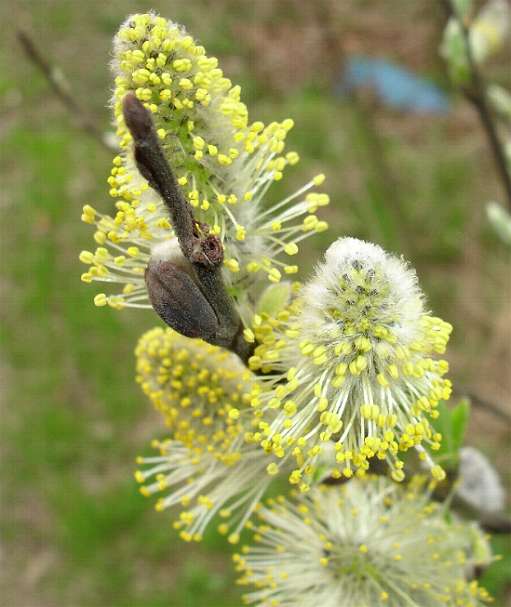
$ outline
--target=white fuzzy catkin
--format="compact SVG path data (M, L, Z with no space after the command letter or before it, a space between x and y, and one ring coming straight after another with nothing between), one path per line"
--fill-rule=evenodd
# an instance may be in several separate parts
M489 594L475 582L467 579L475 566L486 565L491 558L484 535L477 526L452 518L448 520L441 505L431 501L423 478L414 478L408 486L395 484L386 478L368 478L363 480L353 479L341 487L316 487L307 495L294 500L279 498L272 500L258 510L258 523L253 525L254 543L245 547L233 559L242 576L238 583L255 588L244 596L245 602L262 607L472 607L482 605Z
M414 271L403 260L387 253L379 246L352 238L341 238L329 247L324 260L285 313L274 319L255 319L254 333L260 342L249 362L252 369L263 371L263 383L254 386L252 405L262 419L253 439L282 459L291 454L297 463L289 481L307 490L324 446L331 441L335 444L337 468L332 471L334 475L364 474L372 457L386 460L396 481L404 479L403 464L397 453L414 447L437 479L443 478L444 472L433 461L425 448L438 449L441 437L430 424L429 419L438 416L436 406L450 396L451 384L444 376L448 369L447 362L433 357L444 352L452 327L440 319L429 315L424 308L424 299Z
M144 278L144 271L157 246L175 237L168 211L159 196L139 173L134 163L132 138L125 124L122 108L125 95L133 92L151 113L160 144L184 196L193 209L194 218L222 241L224 252L224 278L229 286L236 290L242 314L251 311L247 285L261 287L267 280L277 284L283 275L294 275L299 269L292 258L297 254L299 243L306 238L327 228L326 222L319 220L315 211L329 203L328 195L314 191L325 180L323 175L317 175L296 191L286 193L282 199L271 200L273 183L282 179L286 170L299 161L298 153L286 150L286 136L294 124L291 118L266 125L259 121L250 123L248 110L241 98L241 89L224 76L215 57L209 57L204 49L181 26L152 13L129 16L115 36L113 65L115 84L112 105L121 154L115 157L108 182L110 195L116 200L116 214L103 214L88 204L83 208L82 221L95 226L94 238L99 247L94 251L83 251L79 259L90 267L81 277L86 282L98 281L122 286L115 294L99 293L94 301L98 306L150 308Z

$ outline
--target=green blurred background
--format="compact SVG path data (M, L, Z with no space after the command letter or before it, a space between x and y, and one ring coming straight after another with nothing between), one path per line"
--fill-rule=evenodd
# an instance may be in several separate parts
M332 91L344 58L355 53L390 58L449 87L437 49L445 20L438 4L427 0L368 0L304 2L300 0L139 0L23 0L0 3L0 22L3 26L0 73L2 332L1 488L0 603L4 607L227 607L241 604L230 566L230 549L212 532L200 546L180 543L171 528L169 513L159 514L138 493L133 477L134 459L161 430L159 420L134 383L133 348L140 333L160 322L154 314L93 308L94 289L80 282L79 250L90 247L90 229L80 222L81 206L87 202L107 212L113 204L106 194L111 155L79 129L33 65L25 59L14 33L18 26L28 30L47 56L63 68L75 94L104 131L109 128L108 100L112 84L108 68L111 37L127 14L153 9L183 24L220 60L227 75L242 86L252 119L277 120L292 116L296 125L288 140L303 160L277 187L290 190L320 171L328 175L325 187L333 201L326 213L331 229L308 243L301 258L305 270L331 239L348 234L378 242L392 251L403 253L416 265L432 309L456 327L448 357L460 396L469 391L510 412L510 257L485 223L484 203L501 195L484 136L470 106L454 95L448 116L421 116L388 110L369 95L340 100ZM468 440L493 458L509 486L510 426L480 406L475 406ZM491 567L484 579L502 606L510 599L510 547L504 538L495 542L505 558ZM492 76L510 85L509 55L503 54L487 68Z

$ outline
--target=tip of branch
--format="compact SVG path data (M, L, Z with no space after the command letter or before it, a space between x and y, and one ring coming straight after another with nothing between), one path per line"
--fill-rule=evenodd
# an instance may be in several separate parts
M149 112L143 105L133 92L129 92L124 97L122 103L124 117L126 124L132 135L135 141L146 138L153 128L151 116Z
M23 28L19 27L16 32L16 35L19 41L24 45L26 45L29 40L29 38L28 34Z
M28 31L20 27L16 32L16 34L18 41L22 47L28 58L37 63L41 64L40 54L36 47L34 42L31 36Z

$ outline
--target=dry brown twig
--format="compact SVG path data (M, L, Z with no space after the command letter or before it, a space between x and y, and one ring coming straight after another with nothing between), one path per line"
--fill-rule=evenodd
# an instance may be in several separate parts
M455 18L459 24L463 38L470 76L470 83L461 89L466 98L476 110L488 140L493 156L496 168L507 200L508 206L511 210L511 175L508 169L505 151L497 130L493 113L487 98L486 85L475 60L470 40L470 32L463 18L461 18L452 0L441 0L448 18Z
M150 263L146 271L146 282L152 305L162 319L180 333L190 337L200 337L210 343L230 349L246 362L253 351L253 345L247 343L243 337L244 326L231 298L227 292L222 278L223 247L219 238L209 232L209 226L199 223L194 219L191 207L185 199L176 181L159 142L150 113L137 98L134 93L128 93L123 99L123 111L126 124L133 138L135 160L141 174L161 197L168 209L173 227L183 255L185 264L180 264L167 260L156 260Z
M85 110L71 93L70 87L62 71L59 67L52 65L37 46L31 36L25 31L20 29L17 33L18 39L27 57L39 70L45 78L57 97L68 110L81 129L92 137L104 148L110 152L118 152L117 146L111 142L107 133L103 133L97 126L95 121L89 116Z

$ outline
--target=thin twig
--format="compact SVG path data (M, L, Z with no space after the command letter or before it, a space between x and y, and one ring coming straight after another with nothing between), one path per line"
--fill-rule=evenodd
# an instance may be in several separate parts
M198 335L208 342L228 348L238 354L242 360L246 361L254 348L243 339L243 324L225 287L222 275L223 247L219 238L209 233L209 226L199 223L194 219L191 207L185 199L177 183L159 142L150 113L133 93L128 93L123 100L123 110L125 121L134 141L134 155L139 171L153 189L161 196L170 214L171 222L184 257L192 267L197 285L200 290L201 296L191 288L186 290L189 298L196 300L196 308L203 310L208 315L206 301L216 316L217 324L213 333ZM168 321L168 315L162 315L153 301L153 306L164 320ZM199 329L199 318L194 326ZM146 282L151 286L146 273ZM208 328L212 329L212 324L208 322Z
M478 520L482 528L489 533L498 534L511 534L511 519L504 514L500 513L493 513L489 514L485 514Z
M106 149L110 152L117 152L118 148L109 141L97 126L93 119L89 117L82 107L71 93L69 85L62 71L57 66L52 66L40 50L27 32L20 29L17 33L18 39L28 59L38 68L49 84L58 98L69 111L82 129L102 145Z
M467 398L477 407L482 411L497 417L506 423L511 429L511 415L503 409L503 408L471 391L461 388L457 388L456 393Z
M456 8L451 0L441 0L448 16L457 20L462 33L468 65L470 72L470 85L462 89L465 96L476 110L487 137L494 159L495 163L507 200L508 205L511 210L511 174L508 169L506 155L496 127L492 111L488 102L485 82L478 68L474 57L470 40L470 32L464 20L460 17Z

